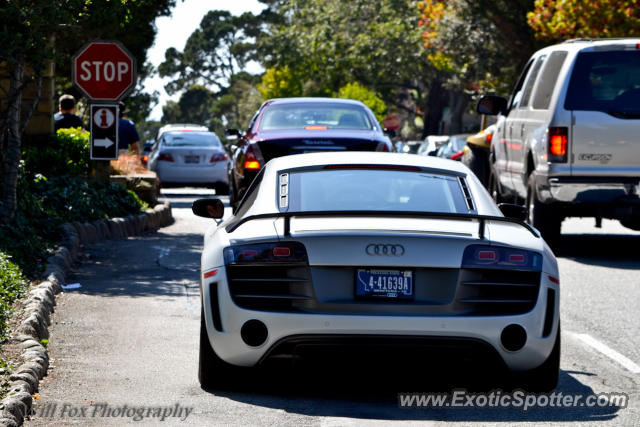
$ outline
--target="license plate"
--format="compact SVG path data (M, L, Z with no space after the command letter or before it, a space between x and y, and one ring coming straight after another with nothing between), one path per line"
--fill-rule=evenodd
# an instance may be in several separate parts
M358 269L356 272L356 296L366 298L412 299L414 295L412 270L393 270L371 269Z
M195 155L188 155L184 157L184 159L185 163L194 164L200 163L199 162L199 156Z

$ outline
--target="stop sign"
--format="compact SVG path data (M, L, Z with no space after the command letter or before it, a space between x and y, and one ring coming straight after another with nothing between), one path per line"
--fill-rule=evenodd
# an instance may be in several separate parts
M74 83L89 99L103 101L117 101L136 85L136 66L134 58L123 45L116 41L95 41L87 43L73 58L72 67L72 75Z

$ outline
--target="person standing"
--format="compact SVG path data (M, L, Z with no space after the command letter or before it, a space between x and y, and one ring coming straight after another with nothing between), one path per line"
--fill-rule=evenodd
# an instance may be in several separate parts
M118 126L118 149L126 152L130 149L135 154L139 156L140 152L139 147L139 136L135 125L132 121L125 118L126 105L121 101L119 104L119 117L120 115Z
M75 114L75 108L76 102L74 96L67 94L63 94L59 100L59 112L54 115L54 128L56 132L60 129L69 128L74 128L79 127L85 129L81 119Z

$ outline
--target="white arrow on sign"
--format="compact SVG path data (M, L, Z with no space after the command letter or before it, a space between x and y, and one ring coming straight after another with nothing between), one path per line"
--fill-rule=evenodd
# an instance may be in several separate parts
M103 138L105 139L95 139L94 142L94 146L104 148L108 148L114 144L114 142L108 138Z

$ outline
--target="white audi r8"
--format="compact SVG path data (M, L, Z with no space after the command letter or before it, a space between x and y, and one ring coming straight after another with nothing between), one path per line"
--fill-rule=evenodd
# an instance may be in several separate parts
M257 176L232 217L206 231L201 263L201 322L199 380L204 387L223 386L233 380L236 371L263 364L273 357L296 356L343 347L371 351L402 345L402 354L410 354L412 349L441 350L473 359L478 354L488 355L503 366L507 377L523 389L549 391L557 385L560 358L559 277L556 259L536 229L525 223L526 209L515 205L496 206L477 178L461 163L438 158L373 152L294 154L269 161ZM199 199L192 204L195 215L222 219L225 206L217 199Z

